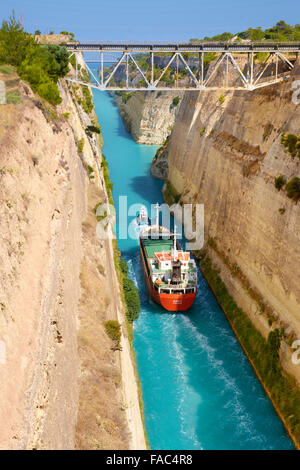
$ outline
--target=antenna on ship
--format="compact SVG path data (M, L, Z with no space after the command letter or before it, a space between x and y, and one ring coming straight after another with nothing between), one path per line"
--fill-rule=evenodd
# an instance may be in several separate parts
M174 239L173 252L174 260L177 261L177 253L176 238L176 224L174 227Z
M156 209L156 225L158 229L159 227L159 205L157 202L155 207Z

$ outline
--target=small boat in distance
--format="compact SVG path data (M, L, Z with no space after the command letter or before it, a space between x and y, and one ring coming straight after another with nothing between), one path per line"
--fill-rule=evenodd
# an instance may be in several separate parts
M138 225L149 225L150 221L147 210L145 207L146 206L142 206L138 215L136 219Z
M159 225L159 206L157 203L156 208L157 212L155 225L146 225L141 229L139 237L140 243L140 252L145 279L149 294L154 301L169 311L184 311L191 307L195 299L197 291L197 269L195 260L191 259L189 251L184 251L179 248L176 238L176 228L174 233L165 227Z

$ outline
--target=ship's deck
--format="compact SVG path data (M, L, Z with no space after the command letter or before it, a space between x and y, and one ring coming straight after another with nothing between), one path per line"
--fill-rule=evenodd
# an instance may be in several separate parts
M172 250L173 245L173 241L170 239L143 239L147 257L150 258L155 258L154 252L160 252L164 251L169 252Z

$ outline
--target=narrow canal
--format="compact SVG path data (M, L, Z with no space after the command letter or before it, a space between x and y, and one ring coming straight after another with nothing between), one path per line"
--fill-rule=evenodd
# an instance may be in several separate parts
M123 256L129 264L131 276L139 289L142 310L139 318L134 325L134 345L144 405L146 431L151 449L292 449L293 445L251 367L221 310L199 271L199 289L196 301L191 309L185 314L174 314L163 311L160 307L149 302L142 274L137 241L130 239L122 240L118 244ZM156 147L137 144L127 132L111 97L106 92L94 91L94 101L104 140L103 152L107 159L111 178L114 185L113 194L118 217L118 197L126 195L129 204L142 203L149 209L152 203L163 202L161 192L162 182L152 178L149 171L151 161L156 151Z

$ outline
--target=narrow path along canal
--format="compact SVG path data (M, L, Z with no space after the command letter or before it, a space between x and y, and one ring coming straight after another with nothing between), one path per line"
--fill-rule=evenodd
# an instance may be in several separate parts
M142 307L139 318L134 325L134 348L137 358L138 373L141 384L147 435L151 449L294 449L293 445L242 350L224 315L199 271L199 290L194 306L185 314L169 313L149 301L142 273L137 240L123 239L117 242L123 256L129 264L131 276L139 289ZM161 191L163 183L150 175L150 165L157 147L136 144L126 130L113 100L106 92L94 91L94 101L104 140L103 152L108 162L113 189L113 195L118 216L118 197L127 195L128 204L141 203L149 209L151 204L163 202Z

